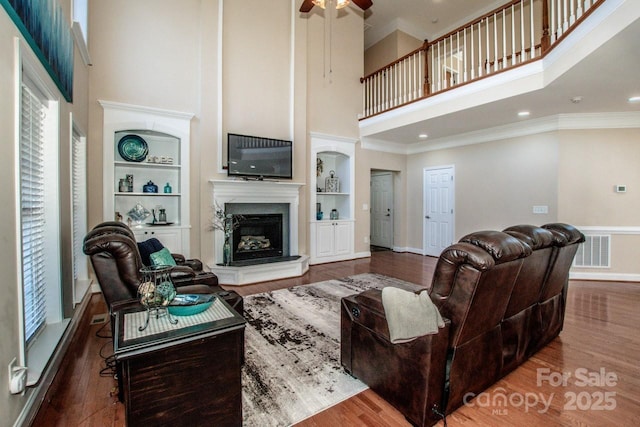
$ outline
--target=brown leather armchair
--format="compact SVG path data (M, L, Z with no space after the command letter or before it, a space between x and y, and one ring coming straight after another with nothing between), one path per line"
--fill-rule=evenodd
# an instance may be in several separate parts
M89 256L95 273L105 300L111 312L115 312L120 306L130 304L136 300L138 287L142 280L140 270L144 265L138 246L132 231L124 224L117 222L110 221L96 225L85 237L83 247L84 253ZM235 291L226 291L219 286L217 276L211 272L195 271L191 266L203 266L199 260L185 260L183 256L172 254L178 265L173 268L171 274L172 280L178 293L217 293L242 315L243 311L243 300Z

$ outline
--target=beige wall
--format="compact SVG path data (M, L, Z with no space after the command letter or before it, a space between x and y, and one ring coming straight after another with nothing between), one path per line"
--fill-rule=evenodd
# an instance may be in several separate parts
M290 139L289 125L290 109L290 86L291 2L283 1L270 2L268 8L261 0L229 1L224 2L223 49L223 134L228 132L282 139Z
M415 38L399 30L396 30L369 48L365 50L364 59L364 75L367 75L375 71L418 48L423 44L423 41Z
M408 172L407 193L409 198L407 220L408 228L408 245L412 248L422 248L423 224L423 170L428 167L451 165L455 166L455 240L473 231L485 229L502 229L508 226L521 223L543 224L555 220L557 213L557 190L558 160L557 135L549 133L424 153L419 155L408 156L407 165ZM546 205L549 209L549 215L532 214L533 205Z
M386 153L363 149L358 145L356 152L357 165L356 170L356 189L355 208L356 232L355 249L357 253L369 251L369 244L365 243L364 236L370 237L370 211L362 209L364 204L371 208L370 187L370 179L372 170L393 172L394 180L394 247L401 248L406 247L408 229L406 220L407 210L407 184L406 176L407 156L398 154Z
M605 129L560 131L429 152L407 157L407 246L419 252L422 248L422 187L423 170L427 167L450 165L455 166L455 213L455 240L472 231L484 229L502 229L510 225L525 223L540 225L557 221L584 227L623 229L613 233L611 243L612 265L610 269L573 269L578 272L607 273L614 275L638 275L636 249L640 243L637 230L640 225L636 214L640 208L640 199L635 188L640 180L640 171L637 167L640 151L637 142L640 137L640 129ZM547 205L549 214L532 214L533 205ZM627 185L627 193L614 193L615 184Z
M560 220L577 225L605 229L604 234L608 234L606 230L615 227L622 228L611 236L611 269L605 272L624 274L639 274L638 261L638 248L640 244L640 237L635 230L640 226L638 214L640 210L640 169L637 164L640 157L640 129L626 129L566 131L559 132L559 195L558 216ZM627 193L615 193L614 185L627 185ZM603 273L603 269L575 269L584 272Z
M22 37L4 9L0 7L0 72L0 127L3 131L3 155L0 159L0 178L3 182L2 203L4 210L4 220L0 228L0 251L3 255L0 259L0 269L3 279L0 287L3 296L0 300L0 366L4 367L0 372L0 413L3 417L1 424L12 425L23 410L28 400L37 389L29 387L25 395L10 395L7 386L8 380L6 367L13 358L17 358L20 339L19 330L19 308L16 303L21 286L19 282L19 262L17 228L17 196L14 190L17 184L16 179L15 121L17 116L15 105L15 73L16 69L14 39ZM72 114L75 123L83 132L88 129L87 103L88 87L88 70L76 48L74 67L74 97L73 104L66 103L61 95L59 131L60 175L60 220L62 253L61 280L63 288L64 317L71 317L73 313L72 288L71 229L72 215L70 207L70 141L71 135L70 118ZM60 4L65 12L70 10L70 1L62 0Z
M573 223L588 226L640 226L638 214L640 210L640 168L638 164L640 157L640 129L619 129L610 130L563 131L559 133L560 147L559 191L562 196L559 202L559 216ZM627 185L627 193L616 193L613 186L620 184Z
M213 261L213 234L206 231L212 212L210 179L222 179L226 175L219 172L226 157L226 132L233 132L277 138L292 138L294 142L294 181L305 184L301 193L299 220L299 252L308 253L307 242L309 209L307 180L309 131L351 138L358 138L357 114L361 111L360 78L362 74L363 23L362 14L350 8L342 11L316 9L306 16L292 10L292 1L279 0L266 9L261 0L225 1L223 10L222 52L218 52L219 1L189 1L181 2L141 0L132 4L123 0L97 2L90 13L92 60L90 115L92 143L90 162L97 166L90 171L90 186L97 190L90 195L90 226L102 220L102 110L96 101L100 99L194 113L191 142L191 255L207 262ZM219 54L222 58L222 93L218 92ZM326 14L334 13L330 27ZM221 130L218 125L219 114L222 119ZM222 150L222 158L218 158L219 145ZM221 97L222 112L217 109Z

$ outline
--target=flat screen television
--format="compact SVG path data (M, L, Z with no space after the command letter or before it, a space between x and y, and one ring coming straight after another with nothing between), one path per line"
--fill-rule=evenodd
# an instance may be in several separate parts
M227 157L228 163L227 175L240 177L261 179L261 178L284 179L292 179L292 141L251 136L228 133Z

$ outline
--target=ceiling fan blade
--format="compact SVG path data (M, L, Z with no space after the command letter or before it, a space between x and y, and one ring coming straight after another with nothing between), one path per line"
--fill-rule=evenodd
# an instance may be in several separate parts
M367 10L368 8L372 6L373 3L372 0L352 0L354 4L355 4L363 10Z
M307 13L308 12L312 9L314 5L312 1L313 0L304 0L301 6L299 11L303 13Z

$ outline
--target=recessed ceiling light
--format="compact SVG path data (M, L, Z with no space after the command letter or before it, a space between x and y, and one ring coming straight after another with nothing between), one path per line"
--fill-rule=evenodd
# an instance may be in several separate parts
M530 112L528 111L520 111L519 113L518 111L518 116L522 117L526 117L530 115Z
M419 134L418 136L420 139L424 139L428 138L428 135L424 133L423 134Z
M640 102L640 96L634 96L629 98L628 97L628 102L632 103L636 103Z

